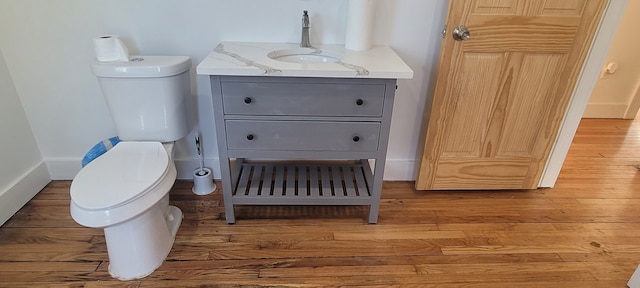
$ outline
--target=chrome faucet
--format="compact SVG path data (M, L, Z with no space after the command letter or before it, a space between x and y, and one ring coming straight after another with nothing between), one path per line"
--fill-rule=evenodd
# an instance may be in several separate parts
M310 43L309 36L309 18L308 11L304 9L303 13L302 24L302 33L300 47L312 47Z

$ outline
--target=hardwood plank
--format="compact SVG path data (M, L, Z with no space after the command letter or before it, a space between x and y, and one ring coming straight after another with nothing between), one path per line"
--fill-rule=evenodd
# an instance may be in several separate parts
M102 262L98 261L88 262L71 262L51 261L49 262L0 262L0 271L6 272L11 271L31 272L42 271L67 271L71 272L74 271L78 272L87 271L95 271Z
M74 242L89 242L96 236L102 236L103 232L99 229L87 229L83 227L73 228L57 228L53 229L49 228L32 228L24 227L20 228L4 227L0 229L0 243L5 244L53 244L59 241L68 241L70 244Z
M291 277L295 278L306 277L339 277L356 275L375 276L392 276L399 277L410 275L414 275L417 273L415 265L387 265L383 266L348 266L350 267L340 266L314 267L290 268L268 268L260 270L260 278L287 278Z
M34 244L2 244L0 247L0 262L36 261L103 261L108 259L103 237L102 240L91 243L77 243L61 241L51 244L44 244L40 243Z
M132 281L124 282L116 280L103 280L94 282L88 281L89 282L79 281L70 281L62 283L58 282L38 282L36 286L43 287L62 287L69 288L67 287L88 288L102 288L106 287L127 288L136 288L140 286L140 281ZM6 287L19 288L33 288L35 284L34 283L16 282L5 282L1 284L6 284Z
M442 239L465 238L465 233L461 231L412 231L411 229L407 229L408 231L399 230L380 233L362 232L348 232L334 233L335 240L347 240L354 241L359 240L364 241L376 239L378 240L383 239L387 240L390 239Z
M226 259L233 258L244 259L256 257L261 258L311 257L346 257L354 255L352 254L367 256L432 255L442 255L440 248L428 241L416 240L373 240L369 241L336 241L258 241L254 243L237 245L234 243L211 251L210 255L211 259Z
M500 245L486 246L464 247L445 247L441 248L444 255L477 254L503 254L526 253L600 253L602 251L596 247L592 247L587 243L583 244L567 245L554 244L537 246L531 245Z
M32 283L57 281L62 282L85 281L89 280L92 281L108 281L113 279L108 272L87 272L83 271L79 272L75 271L30 271L26 273L23 271L0 271L0 279L10 279L14 282L28 282Z

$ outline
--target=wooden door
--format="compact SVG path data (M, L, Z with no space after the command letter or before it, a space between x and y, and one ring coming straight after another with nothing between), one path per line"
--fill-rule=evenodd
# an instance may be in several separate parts
M598 0L450 0L447 35L442 43L438 76L431 107L424 148L416 181L416 190L478 189L531 189L537 186L583 64L607 1ZM458 25L466 25L471 37L464 41L454 41L451 30Z

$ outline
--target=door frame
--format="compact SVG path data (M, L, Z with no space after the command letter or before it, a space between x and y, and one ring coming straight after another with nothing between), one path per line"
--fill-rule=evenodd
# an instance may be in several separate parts
M559 175L560 170L568 152L583 114L585 110L592 92L600 75L602 65L605 60L626 7L629 0L609 0L606 8L586 59L569 104L563 121L540 180L538 187L553 187Z

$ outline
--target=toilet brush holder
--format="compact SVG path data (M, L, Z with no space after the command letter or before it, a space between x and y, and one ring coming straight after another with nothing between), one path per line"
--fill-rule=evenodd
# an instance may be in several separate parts
M204 167L206 168L198 168L193 172L194 186L192 189L192 192L197 195L206 195L211 193L216 190L216 186L213 181L213 177L211 169Z

